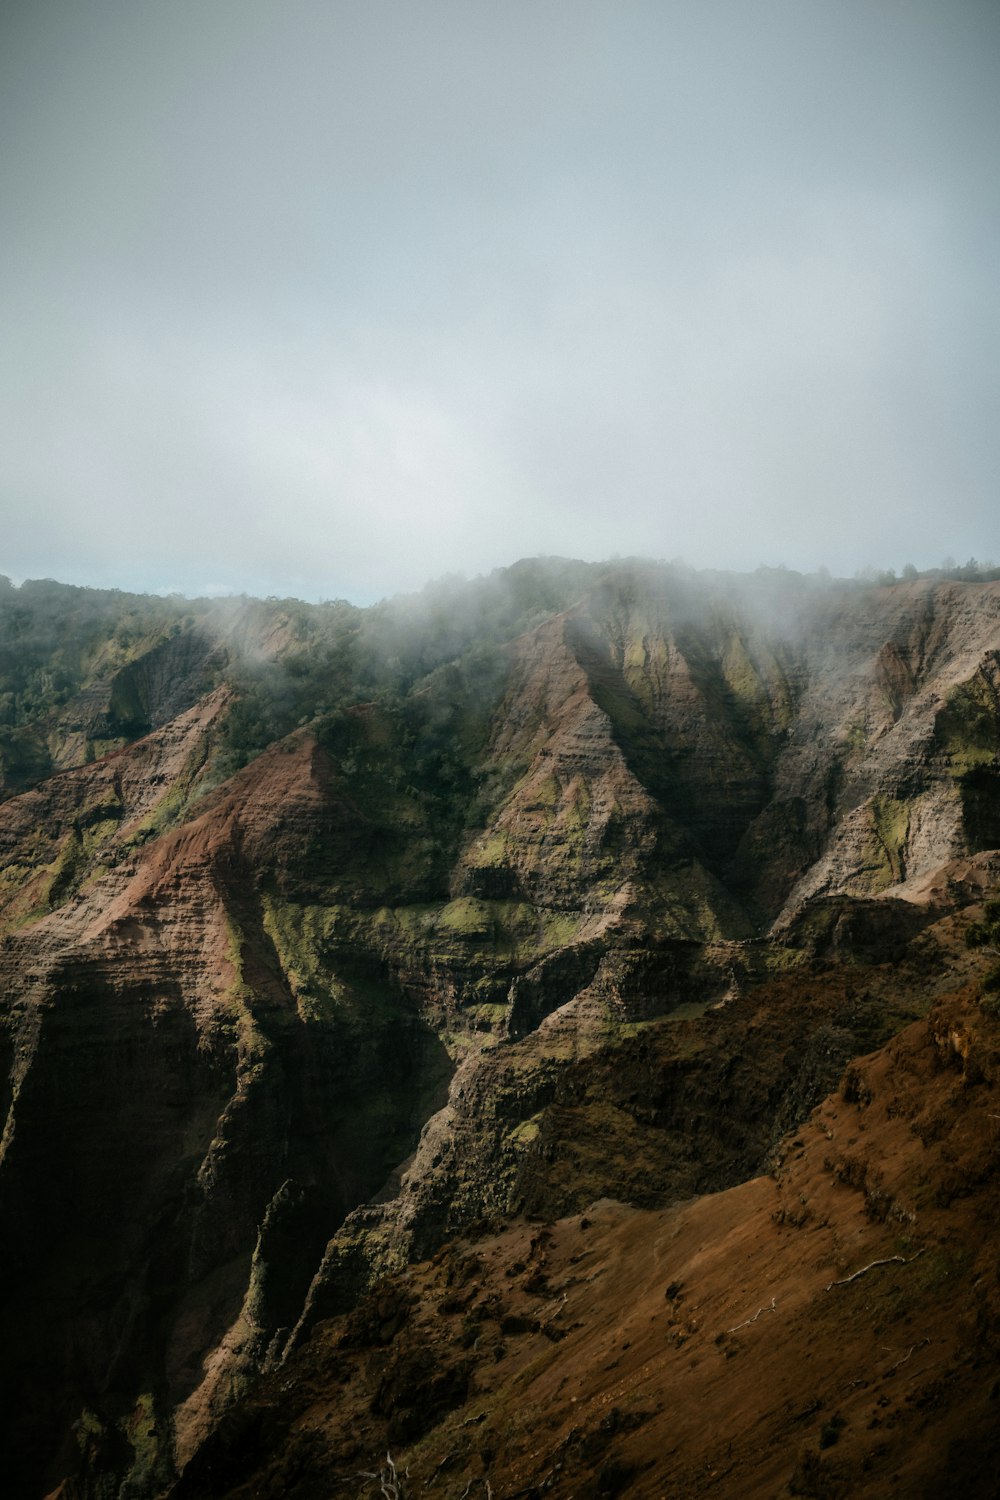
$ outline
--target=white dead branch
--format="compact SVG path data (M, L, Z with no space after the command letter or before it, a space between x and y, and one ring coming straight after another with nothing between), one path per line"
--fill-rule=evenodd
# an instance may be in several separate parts
M771 1305L761 1306L754 1315L733 1328L726 1330L727 1335L733 1333L756 1322L761 1315L767 1312L776 1310L776 1297L772 1297Z
M899 1254L875 1260L853 1273L849 1276L835 1281L827 1285L825 1290L829 1291L835 1287L851 1283L872 1269L893 1263L909 1264L919 1258L924 1252L923 1248L914 1255L908 1258Z
M892 1374L908 1361L917 1350L926 1346L930 1341L927 1337L910 1347L906 1354L883 1372L882 1378L885 1378ZM897 1352L885 1346L882 1346L886 1352Z
M391 1455L387 1450L385 1461L380 1467L377 1473L366 1471L360 1471L360 1477L374 1480L378 1482L384 1500L403 1500L403 1492L401 1479ZM404 1469L402 1477L409 1477L409 1469Z

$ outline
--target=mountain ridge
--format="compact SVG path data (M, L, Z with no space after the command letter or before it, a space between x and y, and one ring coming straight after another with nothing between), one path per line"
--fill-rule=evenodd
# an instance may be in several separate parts
M192 1466L266 1371L301 1357L330 1317L347 1317L375 1285L461 1236L496 1234L525 1214L559 1219L612 1196L646 1211L765 1172L780 1139L836 1088L848 1065L984 969L960 938L996 881L1000 798L1000 584L919 581L870 590L755 578L706 583L671 568L534 563L477 591L451 586L371 611L273 601L198 610L175 600L129 617L133 655L122 645L120 600L76 662L77 695L57 684L5 732L37 746L15 761L0 816L5 1131L0 1156L0 1207L12 1228L2 1284L13 1290L6 1438L22 1494L157 1496Z

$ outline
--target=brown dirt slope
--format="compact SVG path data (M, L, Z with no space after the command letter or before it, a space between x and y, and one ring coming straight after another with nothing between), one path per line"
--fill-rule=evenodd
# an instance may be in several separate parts
M645 1213L608 1200L550 1225L522 1223L479 1243L454 1242L405 1276L385 1280L353 1314L326 1322L251 1404L234 1411L171 1493L172 1498L377 1495L376 1472L391 1450L406 1495L634 1497L886 1497L994 1496L1000 1448L1000 1272L995 1235L1000 1137L1000 1023L984 1015L968 986L950 995L881 1050L849 1067L840 1086L783 1145L773 1175L666 1210Z

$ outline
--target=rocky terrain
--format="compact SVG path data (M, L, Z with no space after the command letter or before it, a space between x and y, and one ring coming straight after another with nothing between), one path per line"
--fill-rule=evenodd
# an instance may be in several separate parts
M638 1210L608 1198L556 1221L518 1223L495 1235L452 1241L427 1262L381 1281L351 1313L321 1323L312 1339L224 1421L171 1493L176 1496L378 1495L390 1455L404 1494L545 1495L903 1497L994 1496L1000 1448L997 1365L1000 1307L995 1238L1000 1024L986 1020L967 992L955 994L885 1048L849 1067L838 1090L781 1146L769 1175L667 1208Z
M0 963L2 1004L3 1424L9 1493L31 1497L378 1494L380 1483L446 1494L921 1495L993 1493L998 1270L991 1260L998 1024L980 990L992 956L964 942L1000 873L1000 584L922 580L878 588L772 573L733 578L647 564L584 565L548 561L359 612L343 604L153 601L34 584L0 594Z

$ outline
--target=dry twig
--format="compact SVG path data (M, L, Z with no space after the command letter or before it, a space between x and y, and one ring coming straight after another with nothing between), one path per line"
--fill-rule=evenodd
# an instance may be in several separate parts
M857 1279L872 1269L892 1263L908 1264L920 1257L924 1252L923 1248L914 1255L908 1258L898 1254L883 1258L877 1259L853 1273L849 1276L833 1282L827 1285L825 1289L827 1292L837 1286L849 1284Z
M882 1373L884 1378L892 1374L909 1360L916 1351L930 1343L929 1339L925 1338L912 1346L904 1356ZM886 1352L894 1352L893 1350L886 1348Z
M384 1500L403 1500L403 1492L401 1479L391 1455L387 1450L385 1464L381 1465L377 1473L366 1471L359 1471L359 1476L377 1481ZM403 1477L409 1478L409 1468L403 1470Z
M771 1311L776 1310L776 1297L772 1297L771 1305L765 1306L761 1306L753 1316L733 1328L726 1330L727 1335L733 1333L753 1323L764 1313Z

